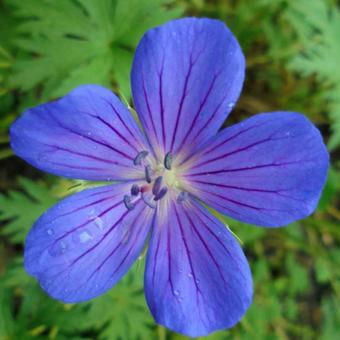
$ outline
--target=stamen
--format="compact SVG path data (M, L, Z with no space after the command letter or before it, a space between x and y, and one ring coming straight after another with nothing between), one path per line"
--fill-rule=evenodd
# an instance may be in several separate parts
M131 210L135 208L135 203L134 205L131 201L131 197L128 195L124 195L124 199L123 200L125 205L128 210Z
M163 187L159 192L156 196L155 194L154 201L157 201L163 198L166 194L168 190L167 187Z
M159 193L161 186L162 180L162 176L158 176L160 177L157 177L155 181L152 189L152 193L155 195L157 195Z
M184 191L180 192L180 193L177 198L177 202L180 203L181 203L188 199L189 195L188 192Z
M142 198L145 204L149 206L150 208L155 209L156 207L157 206L153 203L147 200L145 196L142 194Z
M146 166L145 167L145 178L148 183L151 183L152 182L151 175L151 167L152 166L148 165Z
M133 161L134 165L141 165L142 161L143 160L147 157L148 153L148 151L143 151L139 152Z
M131 195L133 196L137 196L139 194L140 190L139 186L137 184L133 184L131 188Z
M171 170L171 167L173 159L172 155L169 151L165 156L164 163L165 168L169 170Z

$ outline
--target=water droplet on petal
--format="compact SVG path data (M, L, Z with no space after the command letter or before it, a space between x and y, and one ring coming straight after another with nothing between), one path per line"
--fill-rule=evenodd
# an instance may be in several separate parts
M103 220L99 217L97 217L94 222L97 227L101 230L105 229L104 228L104 224Z
M82 229L77 231L76 231L73 236L73 240L77 243L83 243L83 244L88 242L93 239L93 236L86 230Z
M67 244L63 241L61 241L54 244L49 248L49 252L51 256L55 256L53 257L59 256L65 253L67 249Z
M173 293L175 296L179 296L180 292L178 290L174 290Z
M92 134L91 130L90 132L89 130L87 133L88 136L91 136Z
M234 102L230 102L230 104L229 102L227 106L229 107L227 108L232 108L236 105L235 104Z
M123 234L122 241L120 241L124 244L128 243L128 242L130 238L131 233L129 227L127 226L125 226L125 231L124 229Z
M52 235L54 234L54 230L52 228L48 228L46 231L47 234L51 236Z
M201 280L197 279L194 281L198 284L200 281Z
M40 281L41 287L45 289L45 290L49 288L50 284L52 283L51 280L44 277L40 279Z
M85 243L93 239L92 235L89 232L85 231L83 232L79 235L79 239L81 243Z
M38 156L38 160L43 162L47 160L47 156L46 153L40 153Z

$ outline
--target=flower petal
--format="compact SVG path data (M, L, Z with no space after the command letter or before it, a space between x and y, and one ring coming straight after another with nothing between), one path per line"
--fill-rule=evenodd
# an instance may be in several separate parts
M172 21L160 27L148 31L142 39L136 51L131 75L132 81L132 89L135 106L143 126L155 150L159 157L167 152L174 152L179 158L192 151L193 145L198 149L201 144L216 133L228 115L239 96L244 81L245 62L241 49L235 37L221 21L209 19L186 18Z
M186 178L193 189L195 195L215 209L241 221L263 226L274 227L281 226L310 215L316 207L326 180L329 161L329 156L319 131L310 121L301 114L290 112L276 112L259 114L241 123L228 128L220 133L186 164L188 168Z
M249 266L240 246L225 226L198 203L189 198L182 203L170 203L166 214L158 214L153 228L153 232L148 251L145 276L145 286L147 302L156 321L172 330L192 337L203 336L219 329L232 327L242 318L252 299L252 280Z
M130 185L124 184L116 184L83 191L67 198L56 205L39 218L27 236L24 255L26 271L36 278L44 290L54 298L66 302L76 302L85 301L104 293L114 285L126 272L141 253L150 228L152 217L155 212L139 200L133 210L127 210L123 202L123 196L129 189Z
M115 180L135 178L142 176L142 171L133 167L133 160L140 151L147 149L145 140L135 121L127 109L111 91L96 85L86 85L77 88L59 100L38 106L28 110L11 127L11 144L15 153L32 165L44 171L67 177L91 180Z

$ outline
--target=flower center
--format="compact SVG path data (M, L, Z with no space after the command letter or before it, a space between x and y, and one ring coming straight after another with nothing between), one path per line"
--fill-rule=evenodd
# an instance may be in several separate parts
M145 204L154 210L158 202L168 195L176 196L178 202L181 202L187 198L187 193L181 189L181 184L178 179L178 175L175 167L173 167L173 155L168 152L164 157L163 163L153 164L148 159L149 152L143 150L137 154L133 162L135 166L140 166L144 168L144 180L139 184L133 184L129 194L124 196L124 203L127 209L130 210L134 209L136 200L142 199Z

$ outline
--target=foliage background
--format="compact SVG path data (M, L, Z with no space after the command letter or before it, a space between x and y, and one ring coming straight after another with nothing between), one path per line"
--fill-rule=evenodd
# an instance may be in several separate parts
M26 108L62 95L81 83L98 83L110 88L130 100L129 73L133 53L140 37L147 28L160 24L172 18L189 15L215 17L225 21L239 39L247 60L247 74L244 90L227 126L259 112L283 109L303 112L320 128L331 153L332 164L328 181L317 211L311 217L282 229L271 230L255 228L226 218L228 225L241 239L254 275L255 291L254 302L244 318L234 329L215 333L206 339L340 339L340 211L339 207L340 83L340 11L336 0L142 0L0 0L0 339L172 339L177 340L186 338L156 325L148 312L143 295L143 257L125 278L107 294L90 302L76 305L65 305L48 298L33 280L23 270L22 252L25 235L36 218L47 208L64 196L70 194L74 182L46 175L35 170L13 155L9 147L8 126Z

